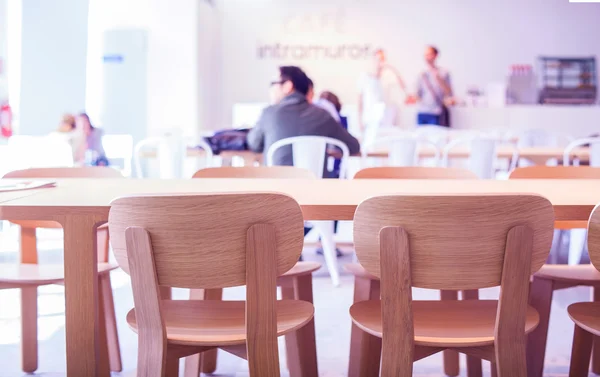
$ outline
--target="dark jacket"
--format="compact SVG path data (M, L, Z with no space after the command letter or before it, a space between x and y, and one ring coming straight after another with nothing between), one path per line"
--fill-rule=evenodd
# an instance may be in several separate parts
M248 148L256 152L266 152L273 143L282 139L298 136L326 136L342 141L347 145L351 154L356 154L360 152L359 142L346 130L325 110L307 102L304 95L294 92L283 99L279 104L268 107L263 112L256 126L249 133L247 139ZM291 145L280 149L274 154L274 164L292 166L293 162Z

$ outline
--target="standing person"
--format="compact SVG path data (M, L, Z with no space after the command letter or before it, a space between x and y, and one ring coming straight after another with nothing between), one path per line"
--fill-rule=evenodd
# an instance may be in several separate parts
M64 114L57 130L49 134L49 136L61 139L68 143L72 150L74 163L77 165L83 164L84 160L84 147L85 141L83 133L76 125L76 117L70 114Z
M300 68L293 66L284 66L279 68L279 78L271 84L276 88L270 92L276 94L277 103L264 110L256 126L249 131L247 138L248 148L256 152L266 152L272 144L279 140L296 136L326 136L342 141L347 145L351 154L356 154L361 150L358 140L354 137L329 115L327 111L308 102L306 97L309 91L309 81L307 76ZM292 147L288 146L280 149L274 154L274 165L293 165ZM328 173L325 168L324 174Z
M448 107L454 104L453 94L451 85L450 76L447 70L437 66L436 62L439 55L439 50L433 46L427 46L425 50L424 57L428 68L420 75L418 80L416 97L411 98L411 102L418 102L417 125L436 125L450 127L450 116Z
M77 126L83 133L85 137L84 149L86 157L86 163L93 165L108 165L105 152L102 143L103 130L95 127L91 123L89 116L85 113L81 113L76 117Z
M387 97L383 82L383 75L386 70L392 73L402 91L406 94L406 86L397 70L387 63L385 53L381 48L374 52L369 70L361 78L359 82L358 117L360 131L363 132L370 128L377 128L382 122L386 125L394 125L396 114L396 110Z

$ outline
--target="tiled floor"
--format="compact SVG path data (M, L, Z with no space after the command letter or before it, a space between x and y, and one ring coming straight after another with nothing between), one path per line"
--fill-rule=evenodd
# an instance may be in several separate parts
M314 286L318 356L320 376L333 377L346 376L350 336L350 321L348 309L352 301L352 277L343 274L341 287L333 288L325 271L321 270L315 275ZM63 288L59 286L48 286L39 289L39 376L65 376L64 302ZM588 300L590 296L588 288L576 288L557 292L553 302L545 376L567 376L573 326L566 313L566 308L570 303ZM19 292L15 290L0 291L0 377L24 376L20 370L19 327ZM125 314L133 306L128 276L117 270L112 276L124 370L120 375L130 376L135 368L137 339L135 334L129 330L124 320ZM61 243L60 232L53 231L40 234L40 263L61 262L60 247ZM247 362L220 351L216 376L247 376ZM443 376L439 354L415 363L415 376ZM0 262L15 261L17 245L13 237L0 238ZM243 298L245 292L241 287L225 290L225 299ZM439 293L420 289L414 292L414 299L436 298ZM285 352L280 341L280 357L282 364L282 376L287 376L285 369ZM482 297L487 298L497 297L497 289L482 290ZM323 261L311 249L304 253L306 259ZM184 290L176 290L175 298L184 298L188 292ZM339 259L340 264L348 263L351 259L348 254ZM489 376L489 364L485 363L484 372ZM463 359L461 376L465 376L465 364Z

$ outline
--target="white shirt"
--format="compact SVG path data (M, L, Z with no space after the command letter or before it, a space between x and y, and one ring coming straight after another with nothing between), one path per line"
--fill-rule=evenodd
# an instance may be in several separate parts
M377 108L381 106L382 103L385 103L385 95L383 85L379 77L367 74L364 74L359 81L359 91L362 98L363 106L363 123L368 124L375 120L374 118L381 117L377 113Z

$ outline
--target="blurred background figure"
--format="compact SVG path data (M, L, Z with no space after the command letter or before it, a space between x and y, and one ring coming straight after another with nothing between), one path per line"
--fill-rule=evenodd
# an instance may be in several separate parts
M71 146L73 153L73 160L76 165L83 164L85 157L85 136L81 128L77 128L76 117L70 114L65 114L62 118L57 130L51 133L50 136L59 138L65 141Z
M437 66L436 62L439 55L439 50L433 46L427 46L425 50L424 57L427 67L425 71L419 76L417 86L417 93L415 97L409 97L408 102L418 102L418 106L417 125L437 125L446 127L450 127L450 116L448 106L454 105L455 102L451 85L449 71Z
M397 70L387 63L386 56L384 50L379 49L374 52L367 72L359 79L358 120L361 132L365 132L369 128L376 128L383 124L387 126L395 125L397 116L397 106L393 104L388 91L384 84L384 72L389 72L393 75L395 83L401 90L406 95L406 85Z
M76 119L77 128L83 133L85 139L84 150L84 159L86 165L99 165L104 166L108 165L108 162L102 143L103 130L95 127L91 123L89 116L85 113L80 113Z

